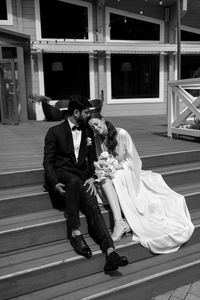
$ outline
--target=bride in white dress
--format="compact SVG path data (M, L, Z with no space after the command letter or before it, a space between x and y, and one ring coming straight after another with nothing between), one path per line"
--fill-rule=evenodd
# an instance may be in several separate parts
M111 123L107 121L98 113L93 113L88 124L93 130L95 135L96 149L98 158L102 151L106 151L113 155L118 162L117 169L112 179L108 178L101 182L101 187L109 202L113 214L114 222L114 229L112 235L113 242L119 241L123 235L130 228L133 234L133 241L137 241L154 253L169 253L177 250L190 239L194 229L184 197L171 189L165 182L160 174L149 171L142 170L142 163L137 151L129 134L125 129L119 128L115 128ZM126 220L122 219L122 212Z

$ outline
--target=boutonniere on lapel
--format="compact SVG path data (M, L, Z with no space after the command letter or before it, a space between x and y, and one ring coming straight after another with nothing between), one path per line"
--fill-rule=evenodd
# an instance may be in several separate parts
M87 146L91 146L92 144L92 139L89 137L87 137L86 140L86 144Z

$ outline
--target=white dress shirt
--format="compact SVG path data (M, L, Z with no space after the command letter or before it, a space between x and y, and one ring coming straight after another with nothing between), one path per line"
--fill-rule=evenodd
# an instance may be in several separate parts
M80 130L74 129L76 130L72 130L73 126L76 126L68 119L69 124L72 132L73 142L74 147L74 151L76 159L77 162L78 160L78 158L80 146L82 134L82 131Z

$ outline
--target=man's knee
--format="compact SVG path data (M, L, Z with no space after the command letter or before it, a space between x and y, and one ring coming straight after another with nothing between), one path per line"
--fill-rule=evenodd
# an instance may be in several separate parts
M70 187L76 190L76 189L80 189L81 185L83 184L82 180L78 177L73 176L70 178L70 182L69 180L67 184L66 182L66 186Z

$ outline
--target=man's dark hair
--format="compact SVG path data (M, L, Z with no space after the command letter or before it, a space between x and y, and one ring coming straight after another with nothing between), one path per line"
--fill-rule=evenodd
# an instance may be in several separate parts
M75 109L76 111L76 109L80 111L80 112L85 109L91 107L91 105L87 98L83 96L79 95L75 95L71 96L69 100L70 100L68 106L68 112L69 116L72 116L74 111Z

